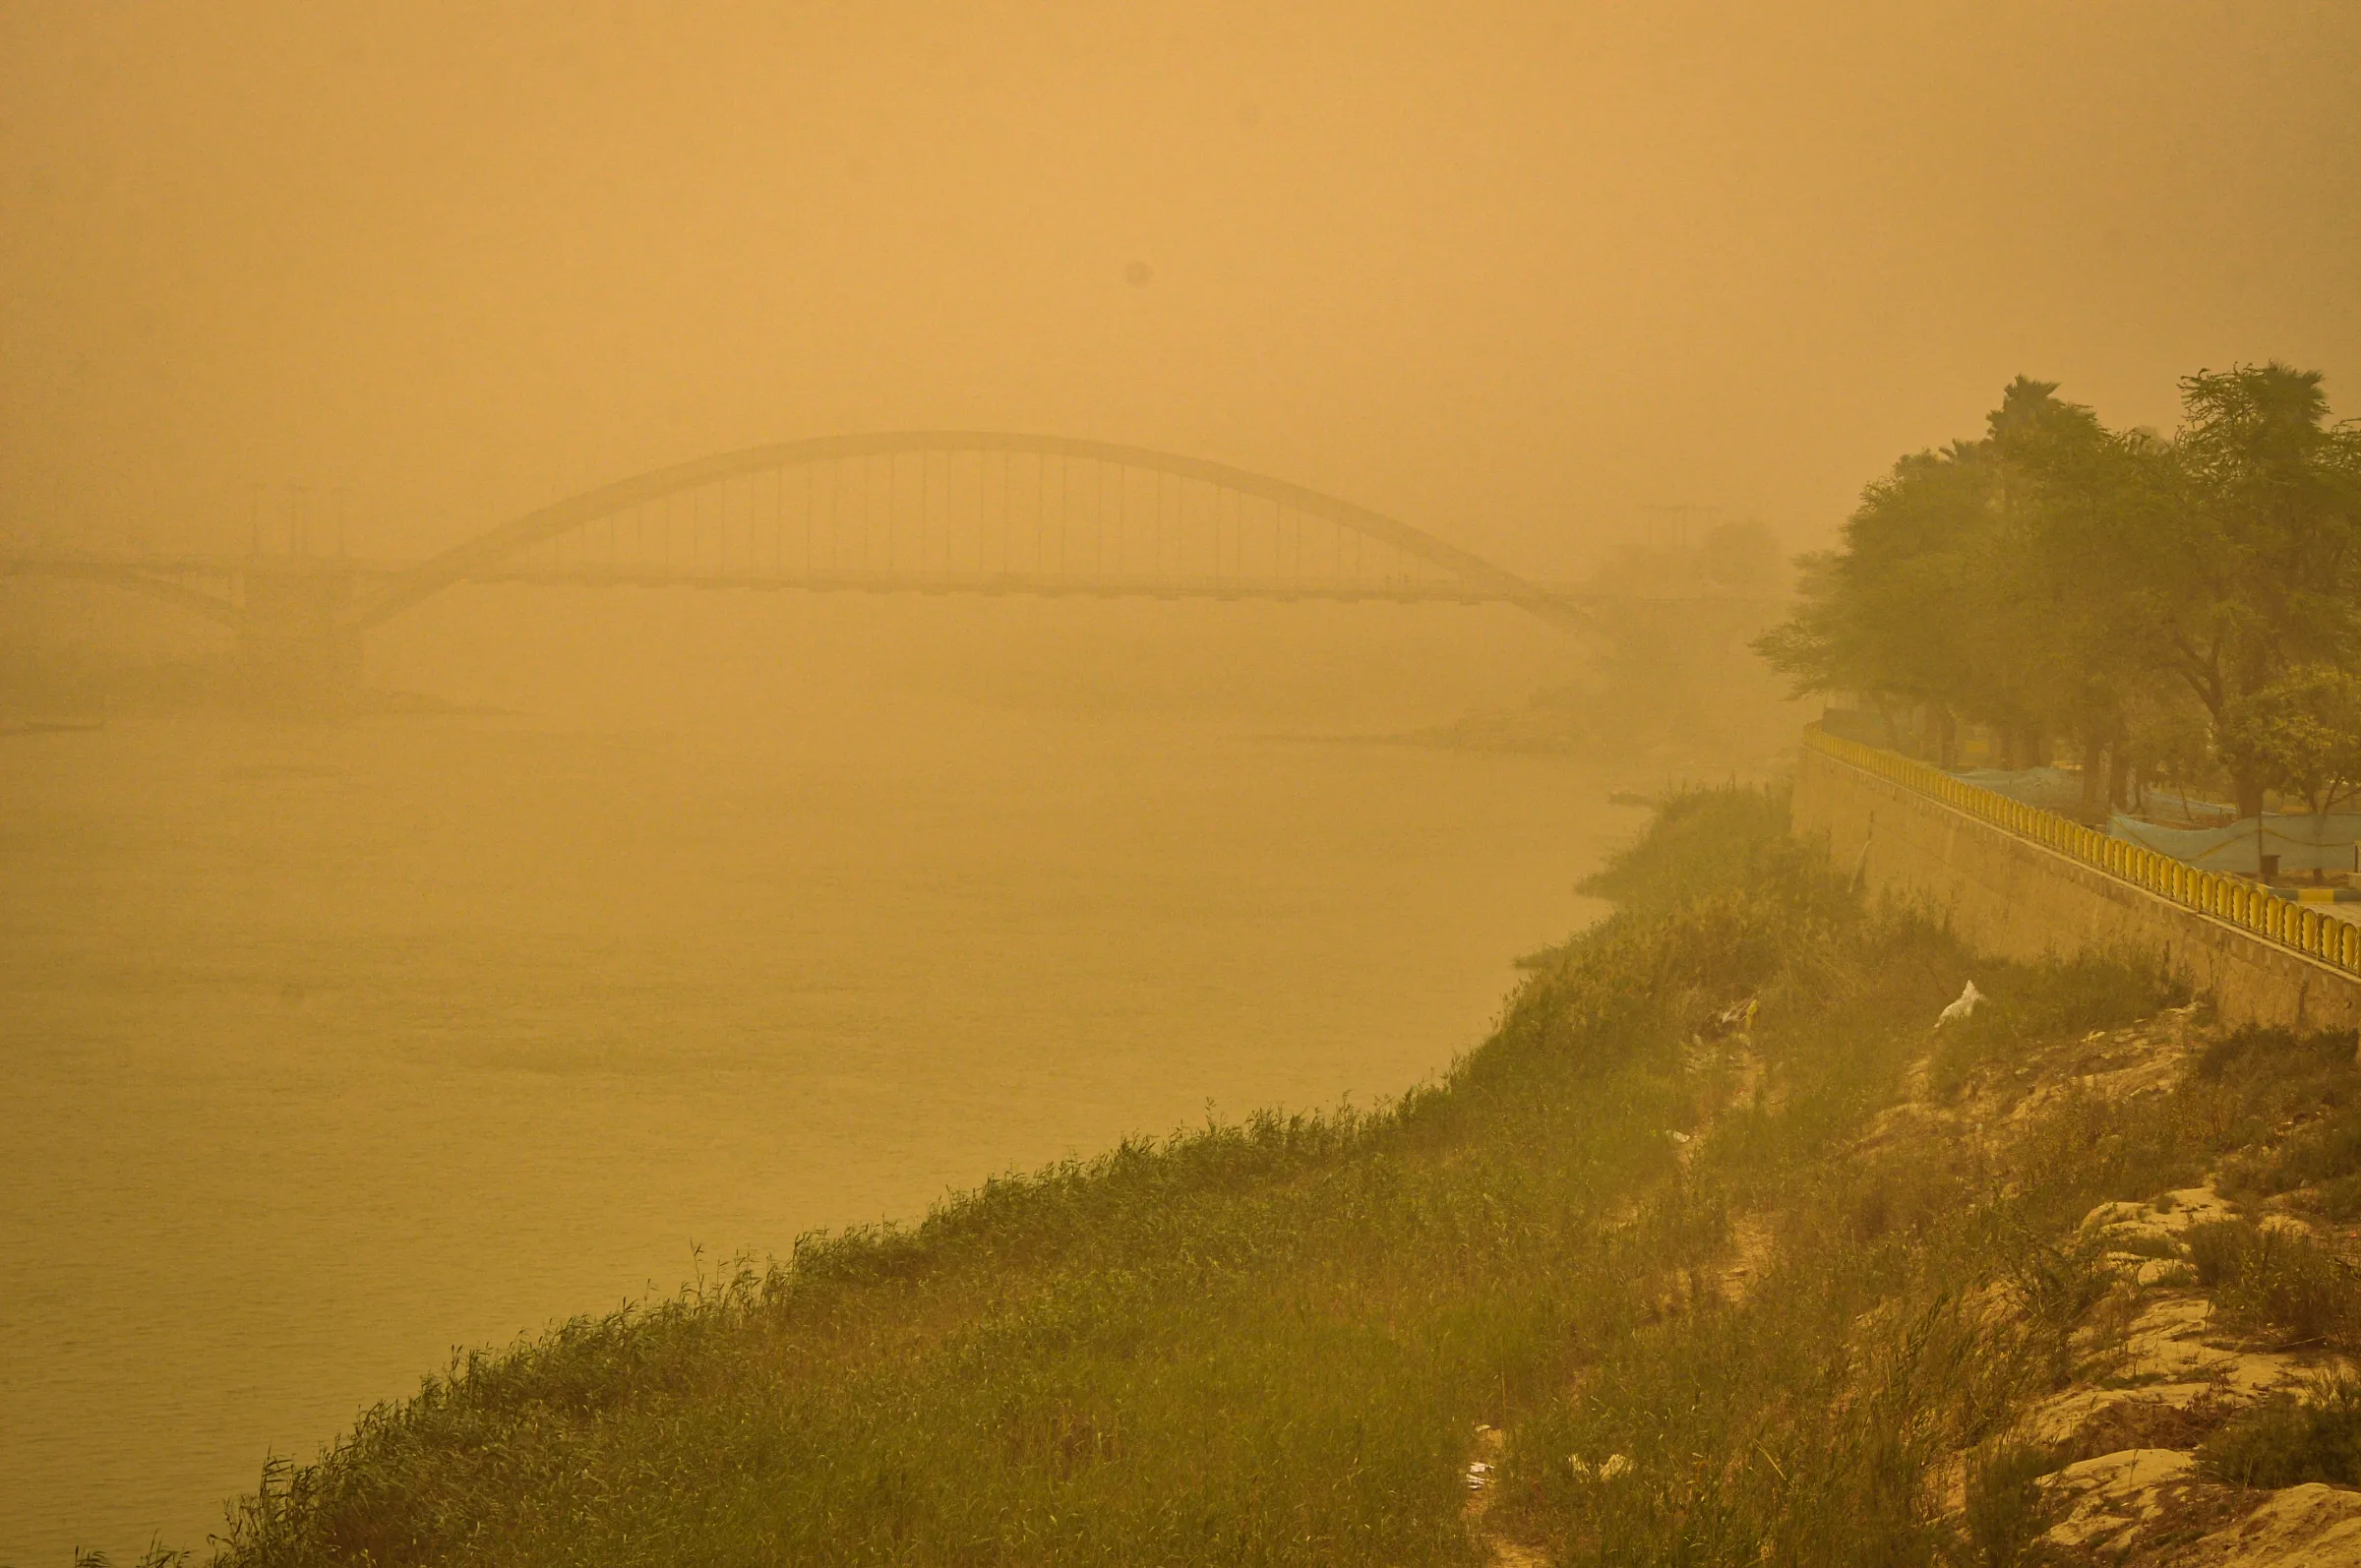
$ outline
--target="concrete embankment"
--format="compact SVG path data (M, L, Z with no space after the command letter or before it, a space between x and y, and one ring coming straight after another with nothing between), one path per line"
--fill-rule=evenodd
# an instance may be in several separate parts
M2018 958L2099 949L2153 952L2176 979L2211 998L2224 1021L2313 1030L2361 1027L2361 978L2307 954L2172 900L1806 745L1799 754L1792 807L1797 835L1826 834L1833 863L1859 875L1865 887L1922 902L1946 917L1966 940L1983 950Z

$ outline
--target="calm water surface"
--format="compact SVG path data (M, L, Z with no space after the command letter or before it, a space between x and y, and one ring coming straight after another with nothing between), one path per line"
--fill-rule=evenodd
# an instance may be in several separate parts
M951 1187L1221 1113L1394 1094L1479 1040L1512 978L1508 960L1596 913L1569 885L1635 814L1602 805L1599 780L1566 762L1264 740L1241 722L1015 716L943 700L830 722L686 726L424 715L319 725L159 719L0 743L0 1564L65 1563L71 1545L198 1544L270 1452L306 1458L370 1401L406 1392L456 1346L496 1343L685 1279L693 1257L781 1251L803 1230L919 1214Z

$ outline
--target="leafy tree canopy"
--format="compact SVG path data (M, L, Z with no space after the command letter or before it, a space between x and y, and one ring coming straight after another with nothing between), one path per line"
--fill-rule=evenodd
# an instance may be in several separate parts
M2193 728L2220 738L2235 711L2253 735L2290 736L2292 692L2327 716L2317 672L2361 669L2361 430L2331 421L2321 375L2273 363L2185 378L2181 426L2171 438L2108 428L2089 407L2059 398L2057 385L2020 376L2006 388L1980 438L1906 456L1866 487L1834 551L1802 559L1801 606L1756 647L1801 693L1849 690L1952 721L1975 719L2016 737L2070 739L2089 760L2186 759ZM2217 749L2251 810L2275 780L2297 778L2267 758L2283 753L2236 743Z
M2230 707L2217 730L2216 745L2224 764L2262 780L2267 786L2302 796L2315 814L2329 810L2361 789L2361 677L2324 665L2296 670L2275 684L2239 699Z

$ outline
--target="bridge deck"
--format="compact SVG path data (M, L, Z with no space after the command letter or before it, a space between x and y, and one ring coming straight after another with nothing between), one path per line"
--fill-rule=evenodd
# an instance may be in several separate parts
M558 567L504 566L469 573L467 582L552 585L681 587L736 590L1101 597L1366 601L1478 604L1508 603L1539 597L1454 581L1224 576L1206 574L1016 573L904 569L836 570L766 573L658 570L627 565L571 564Z
M472 571L460 580L482 584L668 587L720 590L1116 597L1188 599L1490 604L1531 602L1554 597L1448 579L1130 573L997 572L897 567L776 571L684 567L630 563L577 562L558 564L503 564ZM147 558L49 555L0 557L0 575L64 575L82 577L141 577L179 583L194 579L323 576L380 580L399 578L410 564L334 558L154 557Z
M1685 584L1676 593L1605 593L1544 580L1528 584L1529 593L1436 577L1285 576L1136 572L1120 573L949 570L903 567L796 570L719 569L630 563L568 562L559 564L506 564L478 569L461 580L484 584L676 587L725 589L1164 597L1375 600L1420 603L1512 604L1541 598L1576 605L1657 600L1671 602L1753 599L1759 594L1702 592ZM0 575L136 576L174 581L230 581L252 576L341 576L363 580L398 579L414 568L413 562L365 558L218 555L103 556L86 553L0 554Z
M1187 600L1489 605L1586 611L1611 604L1734 602L1754 595L1695 591L1604 594L1552 583L1502 584L1431 577L1287 576L1142 572L1109 573L1009 572L897 567L787 570L602 562L509 563L484 566L458 579L470 583L593 587L688 588L701 590ZM410 562L351 558L219 555L139 556L46 553L0 555L0 577L48 575L115 581L178 598L199 596L188 584L280 582L294 588L302 577L341 582L397 580L414 568Z

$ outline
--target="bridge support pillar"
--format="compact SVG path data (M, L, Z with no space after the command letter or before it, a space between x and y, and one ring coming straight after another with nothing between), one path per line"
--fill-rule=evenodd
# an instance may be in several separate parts
M354 595L354 573L342 562L294 559L248 571L243 581L245 619L236 653L236 680L247 694L272 704L305 707L335 705L359 688L362 671L361 635L343 622Z

